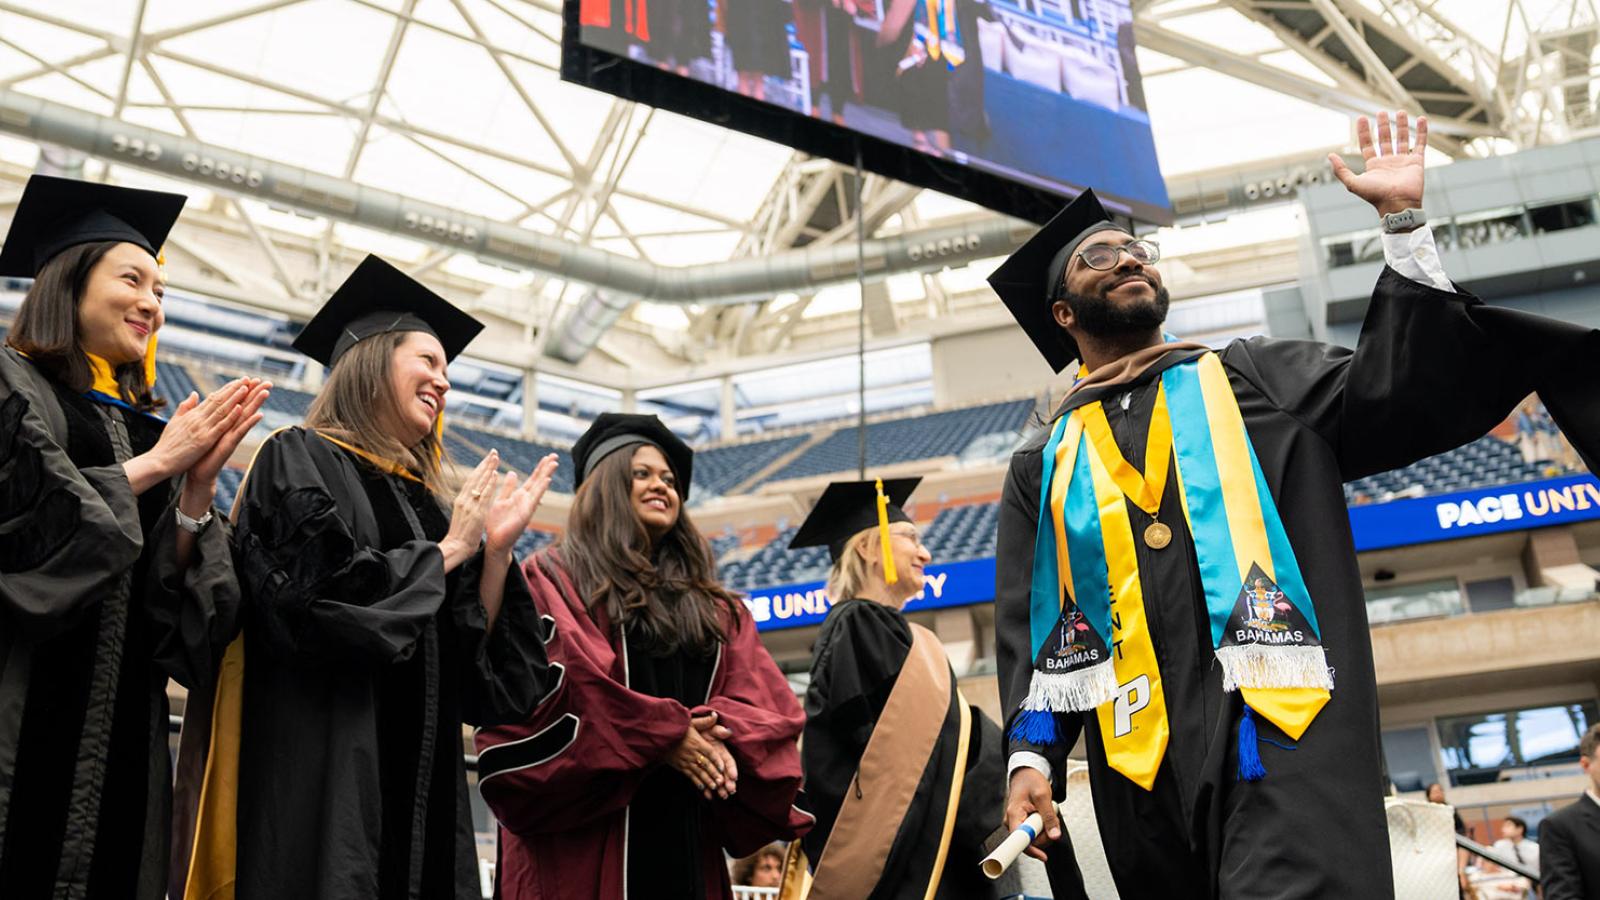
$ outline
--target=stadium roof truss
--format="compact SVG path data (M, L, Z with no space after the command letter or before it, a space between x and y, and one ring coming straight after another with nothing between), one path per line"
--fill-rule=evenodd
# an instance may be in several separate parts
M631 358L627 345L607 347L619 318L635 343L651 333L662 354L683 359L765 354L785 345L821 290L854 279L857 226L875 241L861 264L873 278L917 272L925 303L897 308L880 281L861 301L875 337L893 336L910 316L950 315L952 291L939 269L997 256L1026 231L1015 223L872 174L857 184L854 170L755 139L588 91L559 81L560 4L553 0L149 0L0 0L0 114L0 130L39 140L22 120L23 97L76 122L82 145L41 154L40 167L79 171L83 154L102 155L106 129L171 136L177 146L265 161L286 177L332 179L356 195L397 198L395 219L362 218L358 201L265 193L247 181L257 168L184 171L130 154L112 158L102 178L180 177L208 188L206 219L237 232L232 244L187 248L239 288L230 298L303 314L363 250L378 250L456 288L476 285L507 318L525 325L537 352L575 363L597 345L616 361ZM1435 149L1449 156L1478 156L1595 134L1594 70L1600 22L1591 0L1134 0L1136 32L1160 151L1194 144L1183 116L1162 116L1184 76L1205 70L1340 117L1396 106L1429 113ZM1347 122L1303 145L1245 154L1235 169L1270 174L1349 143ZM1166 152L1164 162L1180 216L1193 193L1217 188L1188 176L1183 152ZM640 301L676 305L680 324L662 338L661 316L640 315ZM476 245L443 225L482 222ZM1216 216L1250 196L1231 189ZM923 254L942 239L955 253ZM431 212L406 218L404 202Z

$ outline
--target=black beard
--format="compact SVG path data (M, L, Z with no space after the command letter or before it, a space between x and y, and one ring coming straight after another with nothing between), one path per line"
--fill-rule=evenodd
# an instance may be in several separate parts
M1098 338L1114 338L1132 334L1137 334L1159 329L1165 321L1170 303L1169 293L1165 287L1157 287L1152 297L1123 305L1116 304L1108 298L1109 292L1121 284L1117 283L1102 288L1094 295L1085 295L1066 292L1062 298L1070 307L1078 325L1086 334Z

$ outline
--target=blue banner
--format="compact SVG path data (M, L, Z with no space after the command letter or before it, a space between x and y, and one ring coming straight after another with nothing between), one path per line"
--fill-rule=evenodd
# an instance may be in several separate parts
M1352 507L1348 510L1356 551L1368 551L1600 519L1600 483L1593 475L1585 474ZM906 611L962 606L994 601L995 559L981 558L928 567L924 590L906 604ZM760 631L819 624L833 605L822 580L758 589L744 599Z
M1600 483L1592 475L1584 474L1537 481L1351 507L1349 513L1356 551L1364 551L1600 519Z
M926 570L924 590L906 603L906 612L993 602L996 563L992 557L931 566ZM818 624L824 619L833 602L827 595L824 582L816 581L756 590L743 599L760 631Z

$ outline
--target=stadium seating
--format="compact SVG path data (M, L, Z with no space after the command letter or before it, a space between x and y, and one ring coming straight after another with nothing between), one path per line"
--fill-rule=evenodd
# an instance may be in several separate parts
M553 543L556 535L550 532L529 529L523 533L512 549L517 560L523 560Z
M1515 444L1493 437L1485 437L1465 446L1420 461L1404 468L1363 478L1345 485L1346 502L1351 505L1385 501L1400 496L1417 496L1467 490L1545 478L1545 466L1525 461Z
M235 498L244 478L245 473L244 469L230 468L225 468L219 473L214 505L224 513L231 513Z
M994 556L995 542L998 520L999 503L984 503L943 509L927 528L923 540L935 564Z
M198 392L203 398L207 391L200 386L187 369L178 363L163 361L158 359L156 363L156 380L153 391L157 397L167 401L167 405L160 413L165 417L170 417L178 404L192 392Z
M446 431L447 439L451 437L450 452L459 465L474 467L489 450L496 448L507 465L525 475L546 455L555 451L561 461L552 481L552 490L562 493L573 493L575 483L570 455L566 449L483 431L453 423Z
M803 434L758 442L711 448L697 451L694 461L693 497L698 501L728 493L785 454L799 446L807 439Z
M868 466L877 467L913 460L958 455L975 439L995 433L1021 434L1034 407L1033 400L1018 400L982 406L934 413L873 423L867 426ZM853 470L858 464L858 431L854 426L837 430L764 481L778 481Z
M798 527L790 527L780 532L773 540L747 559L726 564L719 569L724 581L731 589L743 591L763 587L825 578L831 564L826 547L812 547L790 552L787 547Z

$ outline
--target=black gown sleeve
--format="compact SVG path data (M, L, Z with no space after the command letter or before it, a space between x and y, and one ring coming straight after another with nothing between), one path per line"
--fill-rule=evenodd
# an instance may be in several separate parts
M144 541L136 498L121 465L77 469L45 420L47 405L58 402L9 352L0 353L0 612L7 627L36 642L62 633L85 619L139 558Z
M197 537L189 568L179 569L176 554L178 528L174 512L182 490L180 483L147 536L149 562L142 593L142 611L152 627L153 661L157 668L190 689L209 682L215 676L223 654L235 634L241 599L231 548L234 529L223 512L213 507L212 520Z
M550 668L545 646L547 636L520 565L514 561L506 568L502 603L492 630L488 627L487 615L478 593L486 559L482 549L463 565L451 582L450 611L460 652L463 721L470 726L491 726L523 721L549 690Z
M801 748L808 806L818 822L806 838L807 852L814 863L819 857L877 722L911 647L911 632L901 614L870 601L850 600L836 606L826 621L815 649L805 701L806 725Z
M1045 748L1008 737L1011 723L1028 691L1033 669L1030 620L1032 573L1039 506L1043 436L1038 436L1012 456L1002 494L998 518L995 597L997 674L999 678L1003 720L999 727L1007 733L1006 756L1019 750L1038 753L1050 762L1054 775L1061 776L1067 755L1083 726L1079 715L1057 715L1060 742Z
M442 552L433 541L415 540L385 552L357 542L352 522L354 505L368 502L363 493L352 496L338 488L330 470L346 462L308 443L322 439L299 428L278 432L261 447L244 484L235 539L235 554L245 595L244 625L275 652L328 660L390 662L408 659L425 627L447 598Z
M1591 470L1600 462L1600 332L1553 319L1489 305L1469 294L1448 292L1410 280L1386 267L1378 282L1355 350L1310 342L1257 338L1232 344L1224 353L1223 362L1261 391L1278 408L1321 436L1334 449L1344 481L1396 468L1480 438L1503 419L1525 396L1536 391Z

